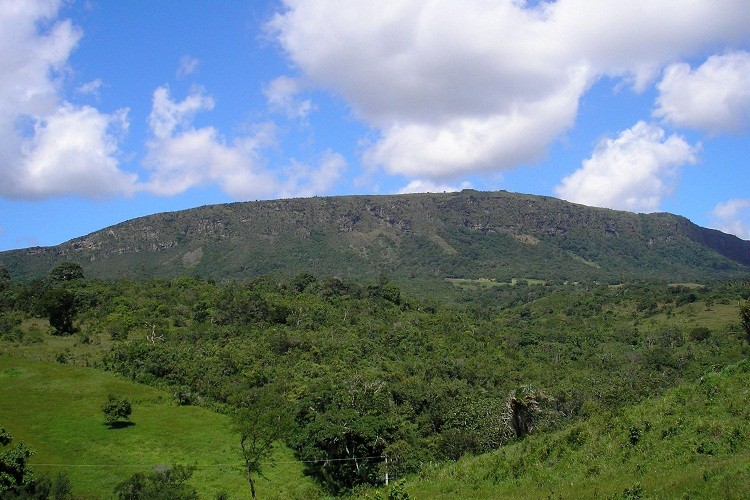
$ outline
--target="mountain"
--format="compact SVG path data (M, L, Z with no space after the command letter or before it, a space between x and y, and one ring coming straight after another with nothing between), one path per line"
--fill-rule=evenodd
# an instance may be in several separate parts
M384 273L399 281L456 278L491 278L501 282L514 278L575 281L595 280L613 282L622 280L679 282L750 277L750 241L698 226L683 217L665 213L641 214L583 206L548 197L501 192L463 191L458 193L324 197L221 204L136 218L59 245L0 252L0 263L18 280L45 276L54 265L67 260L80 263L89 277L135 277L194 275L210 278L249 277L278 273L290 276L305 272L316 275L371 279Z

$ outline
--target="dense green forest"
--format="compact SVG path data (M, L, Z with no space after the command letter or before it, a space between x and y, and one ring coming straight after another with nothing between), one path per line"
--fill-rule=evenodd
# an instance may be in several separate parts
M733 281L701 285L591 284L509 283L462 281L448 300L406 294L385 276L365 284L303 274L290 279L275 277L217 282L192 278L109 281L85 278L79 265L67 263L52 269L47 278L24 283L12 280L7 272L0 273L0 352L111 371L133 381L166 389L177 404L202 406L230 416L245 437L287 444L323 495L371 494L367 488L381 486L387 473L391 481L412 477L463 457L484 454L537 435L551 435L590 420L603 418L750 357L748 308L743 303L750 298L750 281ZM262 473L263 449L247 461L248 478ZM750 436L743 426L736 439L745 442Z

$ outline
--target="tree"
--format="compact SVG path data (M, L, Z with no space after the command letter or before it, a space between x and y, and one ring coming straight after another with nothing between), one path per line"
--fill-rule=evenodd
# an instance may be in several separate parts
M544 406L551 400L547 395L540 391L535 390L529 387L523 387L514 390L510 393L506 401L507 415L506 417L510 428L515 438L522 438L533 431L542 415Z
M75 280L84 278L83 268L78 264L70 262L64 262L53 268L49 275L49 281L53 283L57 283Z
M746 302L740 305L740 315L742 327L744 329L748 343L750 343L750 302Z
M77 306L74 293L62 287L55 286L47 289L42 298L43 308L48 316L50 324L54 329L56 335L69 335L75 332L75 328L73 324L77 311Z
M265 386L248 392L233 416L233 421L240 438L240 447L245 466L245 471L249 484L252 498L256 499L256 490L255 475L263 477L262 466L271 459L274 444L285 436L293 424L292 414L284 400L282 393L268 386Z
M0 266L0 293L10 287L11 281L11 277L9 271L4 267Z
M47 473L38 478L34 490L33 498L39 499L70 500L74 498L72 484L69 478L65 473L59 472L54 478L50 477Z
M32 472L27 466L27 461L32 453L24 444L20 443L11 448L9 446L13 439L11 435L0 425L0 446L2 446L0 454L0 498L21 498L34 497L34 493L37 485L37 479Z
M341 494L361 484L377 484L382 478L384 454L390 443L412 441L409 432L411 427L398 412L387 384L379 379L354 377L344 383L332 385L322 384L310 391L310 396L299 403L300 410L296 417L299 427L294 437L294 447L297 456L304 464L305 474L312 476L323 486L333 494ZM407 450L402 447L401 454L408 455Z
M191 478L196 466L171 465L171 467L164 465L157 465L151 473L137 472L128 479L115 487L114 492L119 500L170 500L175 499L190 500L199 499L196 489L186 482Z
M119 424L121 420L128 421L132 411L132 407L129 401L124 397L119 397L110 393L107 400L102 406L102 410L105 416L107 425L111 427L115 427Z

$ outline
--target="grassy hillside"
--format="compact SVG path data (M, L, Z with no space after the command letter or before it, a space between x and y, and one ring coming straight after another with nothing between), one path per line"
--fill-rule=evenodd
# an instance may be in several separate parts
M509 498L559 498L570 499L593 498L633 499L638 498L720 498L731 499L750 498L750 405L750 362L743 361L673 390L664 395L614 413L595 416L553 433L534 435L497 451L478 457L466 457L454 464L438 466L406 479L403 487L413 499L465 498L480 499Z
M195 406L176 406L168 393L124 380L110 373L62 364L34 361L0 354L0 423L14 436L14 442L23 442L35 452L30 461L34 472L56 474L63 471L70 476L76 498L110 498L115 485L139 471L149 471L159 464L198 465L191 481L203 498L214 498L219 491L225 491L232 498L248 498L248 485L242 472L237 438L231 430L229 422L225 416ZM260 480L258 490L262 498L309 498L317 495L313 482L303 477L301 466L285 447L277 452L277 465L267 468L266 475L271 481ZM133 403L132 426L114 429L105 426L101 406L109 393L125 396Z
M55 247L27 249L0 253L0 262L17 280L42 276L57 263L67 260L83 264L87 275L107 278L194 275L218 279L280 274L289 277L305 271L320 276L338 275L347 279L372 279L385 272L402 284L449 278L492 278L503 281L521 277L530 279L616 282L620 280L700 281L746 277L750 275L750 243L720 232L699 227L684 218L668 214L640 214L588 207L551 198L502 192L487 193L468 190L460 193L336 197L263 201L210 206L140 218L113 226Z

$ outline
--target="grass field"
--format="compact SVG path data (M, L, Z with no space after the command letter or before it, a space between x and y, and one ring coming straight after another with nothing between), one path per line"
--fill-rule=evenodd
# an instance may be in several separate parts
M61 471L70 477L76 498L111 498L114 486L138 471L149 471L157 464L181 464L198 466L191 481L203 498L213 498L222 490L232 498L249 498L249 489L242 471L237 437L233 434L228 417L197 407L175 405L167 392L132 383L112 374L86 368L0 355L0 423L14 436L14 442L23 442L35 452L30 461L35 472L54 474ZM276 465L265 468L268 481L261 479L257 482L259 498L311 498L319 496L315 485L303 476L301 467L288 449L282 448L276 452ZM132 421L134 425L113 429L107 427L100 407L109 393L125 396L133 403Z
M465 457L456 463L439 466L409 478L403 486L412 499L432 499L559 498L568 499L705 498L750 499L750 386L750 362L744 361L716 373L708 374L697 381L669 391L665 396L649 400L611 415L600 415L553 433L534 435L495 452L476 457Z

